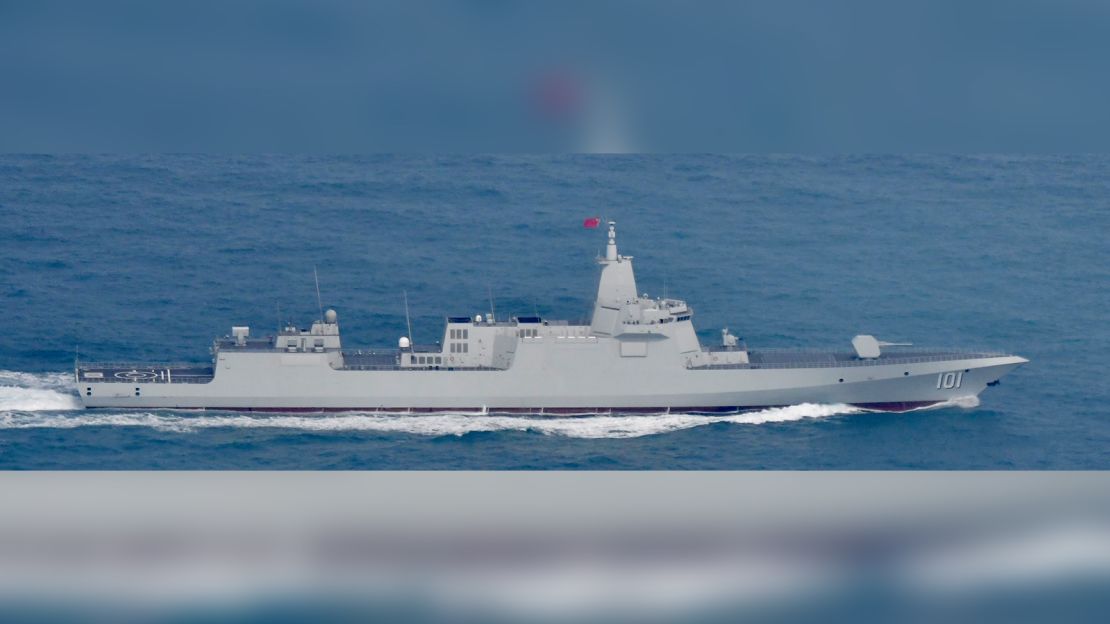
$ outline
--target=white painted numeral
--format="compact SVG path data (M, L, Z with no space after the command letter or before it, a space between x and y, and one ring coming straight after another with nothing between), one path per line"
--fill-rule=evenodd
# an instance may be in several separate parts
M959 372L951 372L938 374L937 384L936 389L949 389L960 388L962 385L963 370Z

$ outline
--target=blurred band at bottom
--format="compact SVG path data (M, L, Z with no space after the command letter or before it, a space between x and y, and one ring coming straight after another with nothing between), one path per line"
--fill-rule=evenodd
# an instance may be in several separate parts
M0 621L102 621L707 622L729 621L808 622L1107 621L1110 593L1110 475L1094 473L50 473L0 474Z

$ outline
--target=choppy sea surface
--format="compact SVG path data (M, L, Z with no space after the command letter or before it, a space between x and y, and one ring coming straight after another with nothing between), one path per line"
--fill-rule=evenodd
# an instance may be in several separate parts
M816 469L1110 469L1110 242L1110 156L371 156L0 156L0 468L123 469L706 469L739 468ZM858 332L921 345L1003 349L1032 360L975 400L906 414L873 413L842 405L799 405L728 416L677 414L551 418L490 415L275 414L157 410L82 410L70 380L75 351L89 360L206 361L211 339L242 323L260 335L289 317L306 324L317 314L313 267L318 269L324 305L338 309L346 347L390 346L406 331L402 295L407 290L417 342L438 340L444 316L486 313L491 292L499 314L534 314L580 321L591 308L603 233L581 228L582 218L595 215L619 221L621 253L634 255L640 290L688 299L703 343L717 341L724 326L756 347L845 347Z

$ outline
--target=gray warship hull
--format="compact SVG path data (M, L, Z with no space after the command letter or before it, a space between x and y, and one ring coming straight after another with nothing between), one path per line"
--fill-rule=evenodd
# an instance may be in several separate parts
M397 350L345 350L340 343L337 317L331 310L307 330L288 326L273 336L252 339L244 326L216 342L209 365L79 364L74 372L78 392L86 407L197 409L249 411L344 411L575 414L606 412L723 412L805 403L845 403L878 410L904 411L975 396L1027 359L1010 354L891 346L864 335L854 351L818 350L750 350L724 330L722 346L703 348L692 326L692 311L683 300L650 298L637 292L630 258L617 255L612 223L592 323L584 326L526 316L500 321L488 316L448 318L441 343L425 347L413 346L405 336Z
M197 376L187 377L188 370L156 367L120 369L91 366L77 374L101 372L116 381L78 383L87 407L152 408L199 408L244 411L288 411L523 412L541 414L684 411L701 412L731 411L802 403L845 403L878 410L907 410L976 395L1025 360L1019 357L997 354L938 354L883 358L865 365L830 366L797 361L788 366L754 364L744 368L660 371L618 360L605 370L591 371L575 366L563 371L559 355L574 359L575 347L547 359L537 352L535 359L549 365L511 370L351 370L331 368L325 361L271 364L236 358L215 370L194 370Z

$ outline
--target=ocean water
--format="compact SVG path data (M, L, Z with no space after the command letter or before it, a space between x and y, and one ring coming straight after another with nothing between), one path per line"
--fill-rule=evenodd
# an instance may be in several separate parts
M7 155L0 158L0 468L123 469L461 469L1021 469L1110 468L1110 242L1110 156L569 156L397 156ZM211 339L242 323L258 334L290 317L306 324L316 313L313 267L319 272L324 305L337 308L347 347L390 346L405 332L402 292L407 290L417 342L436 341L445 315L485 313L491 291L500 315L532 313L579 321L590 310L603 232L581 228L582 218L596 215L618 220L621 253L635 255L640 290L688 299L703 342L717 341L724 326L755 347L845 347L858 332L921 345L1003 349L1032 359L974 401L901 414L873 413L842 405L801 405L720 417L679 414L553 418L487 415L273 415L161 410L82 410L69 382L75 350L89 360L205 361Z

